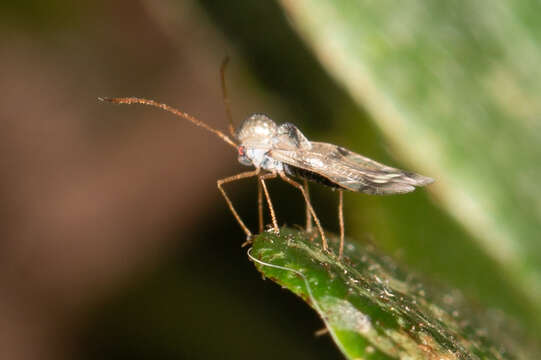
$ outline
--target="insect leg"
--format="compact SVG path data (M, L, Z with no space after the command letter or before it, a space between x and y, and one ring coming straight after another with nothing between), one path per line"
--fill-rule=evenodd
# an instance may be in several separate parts
M311 214L309 209L307 205L306 208L306 231L307 233L311 233L313 230L313 226ZM304 180L303 186L304 185L305 192L309 200L310 200L310 195L309 191L308 182L306 179L302 179Z
M323 250L327 251L328 249L326 238L324 233L320 222L312 206L303 186L295 181L291 179L284 173L280 172L279 174L282 179L290 184L300 190L305 200L306 205L309 209L311 214L315 221L321 236L322 240Z
M279 229L275 213L266 185L265 180L268 179L276 178L278 174L274 173L270 173L263 175L259 176L259 181L265 195L271 216L272 221L274 230L277 233L279 233Z
M343 190L339 189L338 191L339 195L339 204L338 211L340 230L340 241L339 254L338 258L341 259L343 254L344 240L344 227L343 206Z
M222 186L226 183L232 182L243 179L251 177L256 176L260 173L260 169L256 169L256 170L244 172L233 176L228 177L223 179L217 180L217 186L220 191L225 199L228 205L230 210L241 227L246 234L248 239L252 237L252 233L244 223L238 214L233 205Z
M258 217L259 229L259 233L262 233L264 229L263 218L263 196L261 183L258 180Z

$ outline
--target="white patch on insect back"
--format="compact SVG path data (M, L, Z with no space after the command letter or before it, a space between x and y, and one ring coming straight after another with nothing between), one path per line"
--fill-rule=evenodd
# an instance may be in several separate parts
M373 178L375 179L371 179L371 182L375 183L384 184L388 183L389 181L388 179L382 178Z
M264 147L268 150L271 144L271 140L277 130L277 124L264 114L254 114L243 121L238 130L236 136L240 143L248 147Z
M309 165L315 168L321 168L325 166L325 165L321 159L317 158L309 158L306 160Z
M263 124L260 124L254 128L254 132L256 135L265 136L263 137L271 136L273 133L270 126L266 123L261 123Z

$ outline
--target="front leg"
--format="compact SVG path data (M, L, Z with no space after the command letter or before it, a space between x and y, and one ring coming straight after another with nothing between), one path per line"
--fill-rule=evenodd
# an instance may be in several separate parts
M241 227L246 234L248 240L252 239L252 233L244 223L238 214L228 196L222 186L227 183L251 177L258 176L260 172L259 168L252 171L245 172L232 176L223 179L217 180L217 186L227 203L230 210Z

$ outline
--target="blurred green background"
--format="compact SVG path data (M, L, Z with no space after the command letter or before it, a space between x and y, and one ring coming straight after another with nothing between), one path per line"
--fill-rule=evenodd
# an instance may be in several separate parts
M336 143L387 164L435 177L436 184L408 195L383 197L349 194L345 196L347 235L375 244L410 268L436 281L460 288L475 304L506 313L534 336L541 330L541 196L537 180L541 175L541 55L539 15L541 6L537 1L467 2L413 1L408 3L351 1L150 1L76 2L60 1L3 2L0 6L1 157L2 235L0 254L0 348L4 358L81 359L337 358L337 353L329 338L313 336L323 323L299 300L258 275L240 245L245 239L216 188L216 180L244 170L229 147L204 131L155 109L98 104L97 96L142 96L169 103L219 128L226 129L218 72L223 56L231 56L228 80L234 118L237 122L254 112L268 113L275 121L296 123L309 139ZM304 222L303 201L295 190L277 181L269 184L280 222L292 225ZM244 219L256 230L256 183L248 180L227 188ZM337 194L316 185L311 187L315 207L327 230L337 231Z

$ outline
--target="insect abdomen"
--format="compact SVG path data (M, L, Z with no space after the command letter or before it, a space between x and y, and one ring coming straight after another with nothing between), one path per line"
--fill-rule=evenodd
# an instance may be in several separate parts
M314 182L333 188L342 188L341 186L331 181L327 178L323 176L305 169L304 169L287 164L283 163L284 170L288 175Z

